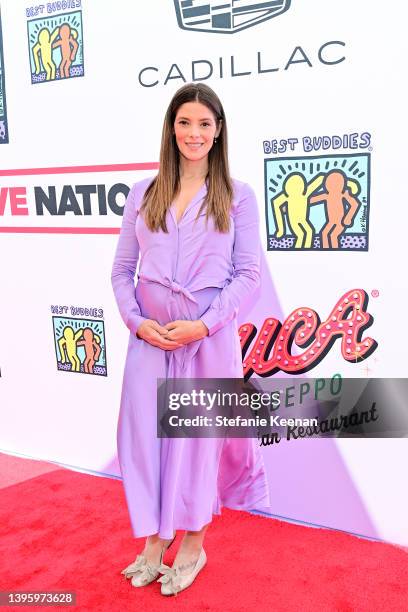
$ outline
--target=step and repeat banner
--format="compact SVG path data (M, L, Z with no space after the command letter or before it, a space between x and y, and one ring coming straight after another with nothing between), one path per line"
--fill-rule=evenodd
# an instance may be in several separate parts
M248 379L289 375L315 378L406 378L406 328L402 314L407 297L405 176L406 110L404 53L406 5L401 1L380 7L367 0L274 0L270 1L154 0L147 2L95 0L65 0L40 3L0 0L0 404L1 417L0 450L57 462L81 470L120 477L116 454L116 429L128 332L119 315L110 284L110 273L126 196L134 182L157 173L162 124L169 101L178 88L188 82L205 82L219 94L227 116L232 177L249 183L256 192L261 221L262 285L257 301L243 306L239 314L243 347L243 368ZM408 459L406 438L324 439L306 436L288 440L260 440L269 478L272 515L408 545L408 494L403 467Z

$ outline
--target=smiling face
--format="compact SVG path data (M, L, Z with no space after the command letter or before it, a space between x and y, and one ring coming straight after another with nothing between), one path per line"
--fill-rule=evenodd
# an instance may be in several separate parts
M197 161L202 159L207 156L214 143L214 139L218 136L221 130L221 125L217 128L216 118L211 110L206 105L195 101L182 104L178 109L174 124L174 131L177 144L181 155L191 161Z

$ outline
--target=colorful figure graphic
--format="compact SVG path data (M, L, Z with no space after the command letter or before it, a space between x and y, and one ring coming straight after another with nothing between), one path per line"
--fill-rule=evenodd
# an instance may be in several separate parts
M84 75L83 54L82 19L82 10L34 19L27 21L32 83L44 82L75 77Z
M86 357L84 363L84 369L86 373L93 373L93 368L96 361L98 361L100 353L101 353L100 340L99 336L96 335L91 328L86 328L81 330L83 335L83 340L77 341L77 346L84 346L85 350Z
M78 330L75 334L73 328L69 326L64 328L63 337L59 339L58 344L60 352L61 359L61 363L65 363L66 359L65 354L70 362L72 367L72 371L80 372L80 361L78 357L76 352L77 342L81 336L83 331L82 329Z
M57 358L58 369L60 370L90 374L107 375L104 330L104 324L102 320L82 319L62 317L53 317L54 338Z
M360 191L360 186L356 181L347 179L343 172L334 170L327 174L324 180L324 187L326 192L310 197L309 204L326 203L326 210L327 222L321 231L322 245L322 249L338 249L339 245L339 236L344 232L346 227L350 227L359 208L362 203L355 197ZM350 206L346 213L344 203L344 201Z
M365 153L305 157L265 159L265 173L268 250L368 250L369 199L370 191L370 155Z
M60 47L62 58L59 68L60 78L66 78L70 77L70 67L76 56L79 46L77 41L78 33L75 29L71 29L70 24L64 23L59 30L60 39L52 45L53 49Z
M56 73L56 67L52 57L52 44L59 32L59 28L57 26L51 35L47 28L43 28L38 35L38 41L32 50L35 66L35 73L36 75L40 74L41 67L40 66L40 60L41 58L42 65L46 73L46 80L54 80Z
M276 237L281 238L284 234L283 218L281 208L286 204L289 223L292 230L296 237L295 248L312 248L313 228L307 220L308 202L310 195L320 187L324 179L324 175L320 175L314 178L311 182L307 184L303 175L298 173L295 173L286 178L284 185L284 191L273 199L273 209L276 220L277 230Z

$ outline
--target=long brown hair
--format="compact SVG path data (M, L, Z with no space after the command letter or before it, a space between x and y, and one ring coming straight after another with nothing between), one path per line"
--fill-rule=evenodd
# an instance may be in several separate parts
M208 86L202 83L191 83L183 86L175 93L167 109L163 125L160 155L160 164L158 174L146 190L141 208L144 212L145 223L151 231L158 231L160 227L164 232L168 232L166 224L166 214L178 192L180 188L179 163L179 151L173 131L177 111L182 104L189 102L197 101L208 107L214 115L218 129L221 119L221 130L216 141L211 148L208 154L207 194L198 214L207 206L206 218L213 217L216 229L221 232L228 232L230 223L229 213L233 195L233 185L229 170L227 140L227 127L225 115L221 102L215 92Z

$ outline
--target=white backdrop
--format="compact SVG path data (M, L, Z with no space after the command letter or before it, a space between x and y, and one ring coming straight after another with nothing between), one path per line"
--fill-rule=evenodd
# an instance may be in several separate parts
M91 196L90 214L85 214L82 196L78 197L80 215L71 210L57 216L36 210L35 193L55 191L59 209L64 184L78 193L78 186L126 187L156 172L164 112L174 92L185 82L181 78L165 81L167 75L184 74L187 83L192 80L191 63L198 60L197 73L203 77L211 62L214 74L204 82L216 89L227 114L232 175L251 184L257 193L265 264L261 299L257 307L241 316L260 328L266 316L283 320L297 307L312 307L324 322L341 296L353 288L363 289L369 296L367 310L375 320L366 332L379 346L364 362L350 363L342 357L339 339L308 376L329 376L338 371L343 377L406 377L407 332L401 316L407 295L406 262L405 147L406 143L405 44L406 4L400 0L382 8L367 0L354 1L293 0L285 13L230 34L180 28L172 0L145 2L86 0L55 4L33 5L17 0L1 0L5 87L9 144L0 140L0 292L0 383L1 419L0 450L117 476L116 425L128 332L118 314L110 285L110 273L121 217L110 210L101 215L96 193ZM404 468L408 455L406 439L342 440L310 440L263 449L272 491L271 514L408 545L408 487ZM265 215L265 160L318 155L349 155L362 152L370 156L368 251L267 250L267 221ZM68 307L64 316L72 318L71 306L99 310L99 317L92 310L81 318L104 321L103 355L106 359L107 376L58 370L51 307ZM73 66L85 75L33 83L30 62L39 29L69 22L79 47ZM369 133L370 149L332 148L305 153L301 138ZM264 153L264 141L298 138L295 152ZM231 56L235 71L252 73L231 77ZM262 69L275 68L275 72L258 73L258 59ZM150 83L157 79L158 85L143 87L139 78ZM59 64L58 49L53 52L54 63ZM120 193L116 202L122 206L125 195ZM60 17L78 11L81 17ZM218 72L222 57L223 77Z

